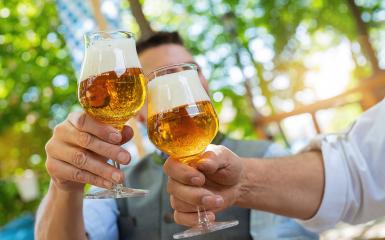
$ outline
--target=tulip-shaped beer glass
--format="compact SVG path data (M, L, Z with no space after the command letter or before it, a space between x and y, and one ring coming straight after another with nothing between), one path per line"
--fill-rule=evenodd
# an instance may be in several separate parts
M80 76L78 82L78 95L79 101L85 112L93 118L101 122L112 126L119 130L123 129L125 123L137 113L144 103L146 92L146 83L136 51L135 41L132 33L123 31L115 31L111 32L94 32L85 35L85 56L83 62ZM116 198L142 196L147 194L146 190L126 188L121 184L116 184L112 190L106 190L95 193L90 193L85 195L86 198ZM120 168L119 163L114 162L115 167Z
M163 152L185 164L192 164L199 160L199 156L211 142L217 134L218 128L218 119L209 97L201 84L199 79L196 65L192 64L178 64L157 69L146 76L148 81L148 133L152 142ZM174 238L178 239L195 236L223 229L237 225L239 221L217 222L210 222L207 217L205 210L197 205L199 220L196 226L181 233L174 234Z

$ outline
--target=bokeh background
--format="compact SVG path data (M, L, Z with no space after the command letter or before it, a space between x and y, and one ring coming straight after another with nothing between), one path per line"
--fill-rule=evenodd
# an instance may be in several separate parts
M48 186L49 178L45 171L45 158L44 145L50 137L54 126L63 120L69 112L79 108L76 95L77 75L83 55L83 32L108 28L123 28L134 32L139 38L148 36L155 31L179 31L209 80L212 98L221 122L221 130L235 138L260 139L271 139L296 152L317 134L344 131L366 109L372 106L384 97L385 75L385 0L235 0L160 0L156 1L120 0L55 0L0 0L0 229L12 220L19 219L34 213ZM323 234L323 239L363 239L385 237L385 225L381 219L367 224L354 227L343 225ZM143 149L136 149L138 157L143 154ZM143 129L137 134L144 135Z

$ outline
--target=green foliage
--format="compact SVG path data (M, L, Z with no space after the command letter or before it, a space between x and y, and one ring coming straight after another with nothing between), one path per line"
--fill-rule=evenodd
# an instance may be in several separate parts
M358 80L371 74L371 70L358 43L359 38L356 25L346 1L334 0L238 0L174 0L146 15L156 30L178 30L202 67L209 80L215 107L222 118L221 129L232 136L239 138L255 138L254 122L257 109L262 115L286 111L281 103L291 103L292 107L308 103L297 97L300 92L315 90L305 82L306 74L312 69L306 61L306 56L333 48L345 41L352 46L352 57L354 64L350 86L357 84ZM71 109L77 104L76 95L76 80L64 41L59 31L60 24L54 2L49 0L0 0L0 197L0 226L24 211L34 211L39 200L26 204L22 202L11 179L15 172L29 168L38 173L41 194L47 189L49 180L44 167L44 145L50 137L52 129L57 123L63 120ZM379 33L383 28L377 15L385 10L385 5L381 0L367 1L357 1L363 14L363 18L371 33ZM360 110L357 106L347 106L336 113L329 130L339 130L359 114ZM284 76L290 80L286 88L276 88L274 83L279 76ZM380 36L372 39L377 52L382 44ZM327 35L331 40L325 43L319 42L319 34ZM136 32L139 28L137 24L130 23L131 30ZM155 1L141 1L145 4L156 5ZM283 135L277 134L275 139L283 141ZM121 5L127 7L127 1Z
M64 41L57 29L60 25L55 6L53 1L12 0L0 1L1 18L0 31L0 154L0 194L1 198L0 205L0 226L24 211L34 211L39 200L24 205L20 199L11 180L11 176L18 170L30 168L38 173L41 192L47 188L48 182L48 177L44 169L44 146L51 134L52 127L66 116L68 111L76 101L76 82L71 64Z
M235 1L229 0L185 1L176 0L162 17L150 19L162 28L170 29L170 22L164 19L168 14L173 20L175 29L182 33L186 43L203 66L210 81L213 92L221 92L224 96L223 101L231 98L232 106L239 116L230 123L224 125L222 130L240 137L255 137L252 126L253 122L253 108L264 114L270 114L285 111L280 103L285 101L292 103L292 107L309 103L297 97L297 93L304 91L313 91L312 87L305 83L306 73L311 70L304 57L320 51L324 51L341 44L343 41L358 45L359 39L355 22L346 1L332 0L297 1L283 0L262 0L258 1L248 0ZM379 26L373 19L375 14L385 7L378 1L370 1L372 5L364 1L359 1L361 10L371 16L367 24L371 31ZM358 51L353 51L352 54L356 65L353 72L351 86L357 83L356 79L366 77L370 74L370 66L366 64L357 64L357 58L363 58L362 46ZM288 87L281 89L275 89L274 80L282 75L290 80ZM250 72L241 79L233 79L232 71L244 72ZM319 34L325 34L331 39L325 43L320 43ZM247 85L252 86L252 97L246 94ZM259 51L265 49L270 51L264 56ZM217 102L216 107L221 110L222 102ZM250 100L238 100L241 96ZM255 45L262 45L262 48L256 48ZM229 14L234 16L226 19ZM262 95L262 98L254 98Z

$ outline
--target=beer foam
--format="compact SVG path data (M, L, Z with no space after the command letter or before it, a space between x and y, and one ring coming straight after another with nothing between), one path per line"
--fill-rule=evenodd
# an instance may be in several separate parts
M210 99L200 82L198 74L195 70L186 70L181 72L173 73L153 78L148 84L149 117L155 114L168 111L176 107L201 101L210 101Z
M85 57L82 66L81 74L79 78L80 81L84 80L94 75L98 75L105 72L114 71L119 75L124 73L126 68L141 68L136 49L135 41L133 38L127 39L110 39L100 40L96 41L87 48L85 53Z

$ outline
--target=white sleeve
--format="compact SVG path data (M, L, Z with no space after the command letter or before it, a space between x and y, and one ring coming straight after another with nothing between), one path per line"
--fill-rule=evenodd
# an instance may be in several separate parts
M89 240L102 240L107 239L112 240L116 240L119 238L118 233L117 218L119 213L116 205L115 199L84 199L83 204L83 216L85 225L85 229L87 233Z
M366 222L381 217L385 215L385 103L385 99L383 101L364 113L356 122L349 132L341 135L330 135L322 138L316 139L308 146L313 149L319 149L322 151L325 171L325 182L324 195L320 208L314 217L309 220L299 222L307 228L311 230L320 232L333 227L340 221L355 224Z

